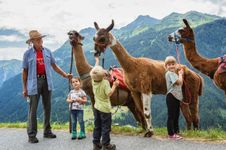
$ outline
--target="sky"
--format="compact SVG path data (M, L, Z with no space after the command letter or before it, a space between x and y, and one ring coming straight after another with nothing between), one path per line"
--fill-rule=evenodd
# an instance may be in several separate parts
M157 19L161 19L173 12L181 13L185 13L192 10L220 16L226 16L226 0L153 0L80 0L82 1L74 0L0 0L0 28L16 29L26 36L23 37L16 35L5 36L0 34L0 42L9 41L25 42L28 37L28 33L30 30L37 29L43 34L47 34L49 36L44 39L44 45L53 51L60 47L68 38L67 33L68 31L73 29L78 31L87 27L93 27L93 22L97 21L100 26L108 26L112 19L114 19L116 29L126 25L136 19L137 16L142 15L148 15ZM0 60L5 59L22 59L23 52L26 50L27 46L25 43L22 47L9 46L5 47L0 45Z

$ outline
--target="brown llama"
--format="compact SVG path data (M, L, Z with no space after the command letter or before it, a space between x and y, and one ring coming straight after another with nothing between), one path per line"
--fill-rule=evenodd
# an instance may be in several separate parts
M206 75L212 79L216 86L224 91L225 95L225 101L226 99L226 72L224 71L221 72L219 66L222 64L222 65L226 63L226 55L223 57L222 58L224 61L221 62L221 60L220 56L219 58L206 58L200 55L197 50L196 47L195 40L195 36L193 30L186 19L183 19L185 26L184 28L178 30L178 32L180 36L178 40L179 42L183 44L184 48L184 52L187 59L193 67L200 71L202 73ZM170 36L169 35L169 40L174 37Z
M152 94L163 94L165 95L167 91L166 87L165 74L166 71L164 66L164 62L147 58L138 58L132 57L115 37L109 32L114 26L114 22L112 19L112 24L104 30L104 28L100 28L96 22L94 24L97 31L94 38L95 44L95 51L105 51L106 47L110 47L117 58L123 70L124 74L124 78L125 82L130 90L134 99L134 102L137 108L139 108L139 115L143 116L144 114L147 126L146 127L146 131L145 136L150 137L154 134L151 119L152 119L151 112L151 100ZM190 91L191 95L191 101L189 104L189 106L181 105L182 111L186 120L187 125L187 129L191 129L192 122L194 127L194 128L198 128L199 124L199 95L201 95L202 87L202 78L197 74L183 65L184 71L185 69L184 77L188 84L187 86Z
M92 106L94 106L95 100L94 102L94 97L92 89L91 79L89 73L93 67L88 63L83 51L82 45L82 41L84 38L79 33L75 31L71 31L70 34L69 39L70 37L70 44L72 45L74 57L75 59L75 63L77 70L82 82L82 87L83 89L91 99ZM136 120L140 123L141 123L142 127L145 127L145 122L141 122L142 119L141 119L136 110L134 102L132 99L130 92L124 89L117 88L117 89L110 98L112 106L116 106L120 105L127 106L134 116Z

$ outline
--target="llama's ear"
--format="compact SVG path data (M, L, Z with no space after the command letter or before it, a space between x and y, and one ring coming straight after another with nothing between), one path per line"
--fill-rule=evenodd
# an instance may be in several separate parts
M185 19L183 19L183 21L186 26L186 27L191 28L187 20Z
M97 31L98 30L100 29L97 23L95 22L94 21L94 25Z
M114 20L112 20L112 22L110 26L108 26L106 30L107 30L108 33L111 29L112 31L112 29L114 26Z
M85 37L81 35L79 35L81 40L84 40Z

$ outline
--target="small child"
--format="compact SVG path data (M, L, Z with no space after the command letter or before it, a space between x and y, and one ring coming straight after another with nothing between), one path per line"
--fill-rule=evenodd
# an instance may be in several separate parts
M83 117L84 112L83 111L83 106L86 102L87 101L86 94L81 88L81 81L79 77L75 77L71 79L71 83L73 88L68 95L67 102L69 103L70 111L71 109L72 123L72 135L71 139L74 140L77 138L77 120L79 121L80 127L80 132L78 138L79 139L81 139L86 138L85 131L85 127Z
M166 102L168 110L168 114L167 125L168 135L169 139L178 140L183 138L177 134L179 134L179 121L178 123L180 112L180 101L184 100L183 99L182 89L183 79L183 74L184 72L181 68L178 73L179 75L176 74L177 66L176 59L172 56L168 56L165 60L166 73L165 75L167 87L167 91Z
M93 110L94 114L94 121L93 142L93 150L101 150L103 146L103 150L113 150L117 149L115 144L110 144L110 135L112 119L111 116L111 109L110 96L112 95L119 83L120 82L116 79L113 83L112 89L109 84L108 80L104 79L105 75L105 71L102 67L97 65L98 63L95 64L98 66L96 66L92 69L90 73L92 80L93 91L95 99L95 102ZM102 136L102 143L100 143L100 140Z

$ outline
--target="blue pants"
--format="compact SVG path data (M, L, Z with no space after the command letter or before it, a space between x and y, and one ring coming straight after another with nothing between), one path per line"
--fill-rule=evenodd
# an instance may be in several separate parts
M77 131L77 120L79 122L80 126L80 131L85 133L85 128L83 116L84 112L83 114L83 110L71 110L72 122L72 131Z
M111 113L105 113L98 110L94 108L93 110L94 114L94 125L93 138L93 142L94 144L98 144L100 143L100 139L102 136L102 143L103 145L107 145L110 144L110 135L112 119L111 117Z

